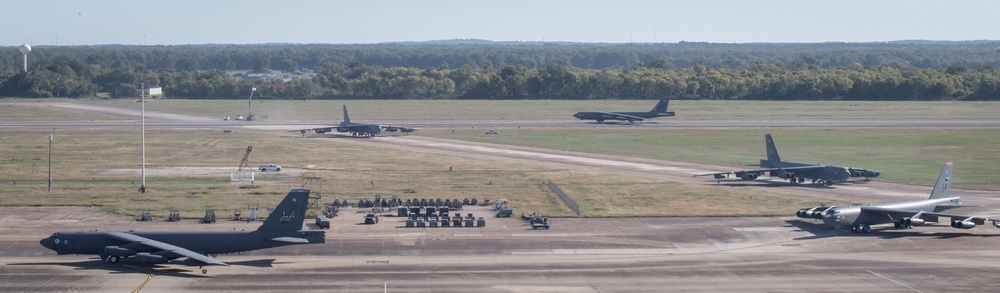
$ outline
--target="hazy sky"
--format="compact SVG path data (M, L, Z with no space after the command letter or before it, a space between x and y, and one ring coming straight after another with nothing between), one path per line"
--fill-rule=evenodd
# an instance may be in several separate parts
M1000 40L1000 1L979 1L869 0L811 1L807 0L767 1L736 0L642 1L618 0L527 1L517 0L480 1L296 1L131 0L127 1L94 0L35 0L31 1L4 1L0 15L8 27L0 33L0 46L15 46L24 43L35 45L146 44L157 45L222 43L229 44L273 43L368 43L476 38L499 41L642 42L671 42L688 41L733 43L754 42L863 42L917 39L932 40Z

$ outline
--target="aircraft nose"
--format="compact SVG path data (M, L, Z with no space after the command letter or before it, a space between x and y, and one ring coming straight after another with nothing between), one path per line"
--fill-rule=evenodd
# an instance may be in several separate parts
M48 238L41 239L39 242L41 246L51 250L54 250L53 240L52 237L48 237Z
M828 212L824 214L823 215L822 219L824 223L824 224L833 227L837 227L836 223L835 218L832 212Z

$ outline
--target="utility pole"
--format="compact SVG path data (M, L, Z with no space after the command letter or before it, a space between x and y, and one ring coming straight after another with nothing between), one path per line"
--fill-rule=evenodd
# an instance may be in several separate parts
M141 193L145 193L146 189L145 185L146 183L145 170L146 166L145 153L145 136L144 105L144 101L145 83L141 83L141 90L140 94L141 104L141 165L142 163L141 170L141 185L139 191Z
M52 180L52 174L51 170L52 162L52 148L53 136L50 132L49 141L48 162L48 192L51 192Z

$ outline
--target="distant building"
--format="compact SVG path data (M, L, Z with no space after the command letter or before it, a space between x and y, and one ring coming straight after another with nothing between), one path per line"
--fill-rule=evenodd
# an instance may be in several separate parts
M142 94L145 96L162 96L163 94L162 89L163 88L157 85L145 85L142 90Z

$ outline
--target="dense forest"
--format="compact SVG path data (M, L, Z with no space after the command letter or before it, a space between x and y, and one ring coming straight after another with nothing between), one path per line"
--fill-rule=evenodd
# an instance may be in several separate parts
M38 46L29 54L29 72L22 72L22 55L11 46L0 51L0 97L91 97L103 92L113 97L136 97L140 83L162 85L165 98L206 99L245 98L254 86L260 98L283 99L353 98L374 99L654 99L841 100L1000 100L999 42L923 42L784 44L722 44L700 43L655 44L499 43L474 40L462 40L447 42L407 43L360 45L319 45L295 44L149 46L104 45L100 46Z

